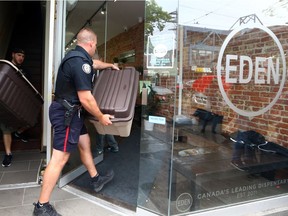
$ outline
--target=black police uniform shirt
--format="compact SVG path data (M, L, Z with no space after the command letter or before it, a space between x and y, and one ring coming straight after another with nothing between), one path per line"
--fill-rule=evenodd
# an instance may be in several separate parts
M94 71L93 70L93 63L92 59L86 51L80 46L76 46L76 48L66 54L59 67L56 83L55 96L60 99L65 99L70 102L74 104L80 103L77 93L77 91L83 90L87 90L91 91L93 86L92 83Z

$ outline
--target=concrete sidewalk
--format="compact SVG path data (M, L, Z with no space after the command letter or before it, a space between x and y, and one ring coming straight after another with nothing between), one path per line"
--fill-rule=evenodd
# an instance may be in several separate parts
M77 216L81 215L90 216L108 216L135 215L135 212L130 211L111 204L109 203L105 203L101 200L91 199L86 197L82 197L80 192L79 194L75 195L73 189L66 186L61 189L55 188L52 195L50 203L55 207L58 213L64 216ZM34 207L33 202L36 202L39 196L41 187L37 186L38 187L31 187L11 189L4 189L0 190L0 215L13 216L31 216L33 213L33 209Z
M52 195L50 203L55 207L58 213L64 216L134 216L137 214L132 211L125 209L102 200L91 196L91 197L85 193L74 189L69 186L66 186L60 189L55 187ZM33 202L37 201L40 192L41 186L30 186L32 187L4 189L0 189L0 215L13 216L29 216L33 215ZM262 212L242 216L288 216L288 207L284 207L280 209L272 209L269 211Z

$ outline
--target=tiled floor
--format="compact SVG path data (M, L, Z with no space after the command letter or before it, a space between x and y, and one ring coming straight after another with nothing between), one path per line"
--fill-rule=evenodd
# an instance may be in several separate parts
M42 162L46 156L45 153L42 153L38 151L21 151L17 152L13 152L13 158L12 163L10 167L0 167L0 188L3 188L10 187L10 185L21 184L19 185L26 184L37 184L38 182L38 178L39 168ZM1 164L3 157L4 153L2 151L1 156Z
M52 196L50 202L54 205L58 212L64 216L80 216L78 215L93 216L95 215L100 216L108 216L129 215L129 214L117 212L116 210L110 209L99 204L94 203L64 190L63 189L55 188ZM31 216L33 211L34 206L32 204L37 200L40 191L40 187L29 187L27 188L23 188L3 190L0 191L0 215L13 216Z
M23 151L21 152L13 152L13 157L12 166L5 168L0 166L0 215L13 216L31 216L33 211L33 202L37 202L41 187L38 183L38 175L41 163L42 160L46 157L45 153L41 153L38 151ZM81 215L90 216L107 216L130 215L135 215L135 213L110 204L110 205L101 200L96 200L95 198L86 196L87 195L68 186L66 186L60 189L56 187L53 193L50 201L61 215L77 216ZM3 152L0 152L2 157L3 158ZM1 157L1 163L3 162Z

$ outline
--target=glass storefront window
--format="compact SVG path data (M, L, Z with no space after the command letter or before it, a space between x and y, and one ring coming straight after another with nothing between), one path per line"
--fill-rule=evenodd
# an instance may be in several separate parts
M153 1L146 1L145 33L144 66L143 80L140 83L140 90L142 97L142 128L140 148L139 189L138 187L138 206L163 216L169 214L169 196L171 160L173 134L172 130L175 102L175 88L177 80L176 39L177 35L176 22L176 16L177 2L167 4L170 8L163 8L161 2Z
M287 60L286 54L287 46L287 2L275 0L253 1L210 1L190 0L169 1L159 0L146 1L146 28L152 27L152 34L145 35L147 45L144 59L147 85L151 85L150 92L154 93L153 98L157 105L153 112L147 114L149 122L154 122L154 128L149 131L143 128L141 142L140 175L138 206L156 213L166 215L181 215L264 199L286 194L288 189L287 148L287 84L286 80ZM154 20L149 20L150 4L170 15L165 22L166 26L161 30ZM160 90L166 90L164 94L159 94Z

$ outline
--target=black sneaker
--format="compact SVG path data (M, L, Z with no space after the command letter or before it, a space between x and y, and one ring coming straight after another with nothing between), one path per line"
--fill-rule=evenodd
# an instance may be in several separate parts
M4 167L9 167L11 164L12 158L12 154L8 154L10 155L5 155L3 160L2 165Z
M103 186L112 180L114 176L114 174L113 170L109 170L111 171L108 171L106 175L102 176L103 175L99 175L98 180L94 182L91 182L92 185L95 192L98 192L102 190Z
M96 156L98 156L102 154L103 154L103 150L101 150L97 149L96 152Z
M19 139L23 142L27 143L28 142L28 138L23 135L24 134L18 133L17 131L13 133L14 137Z
M62 215L58 214L54 207L50 204L48 203L44 205L41 207L37 207L37 203L33 203L34 207L33 216L60 216Z
M114 147L114 146L110 147L107 147L107 151L115 153L119 152L119 147L117 146Z

